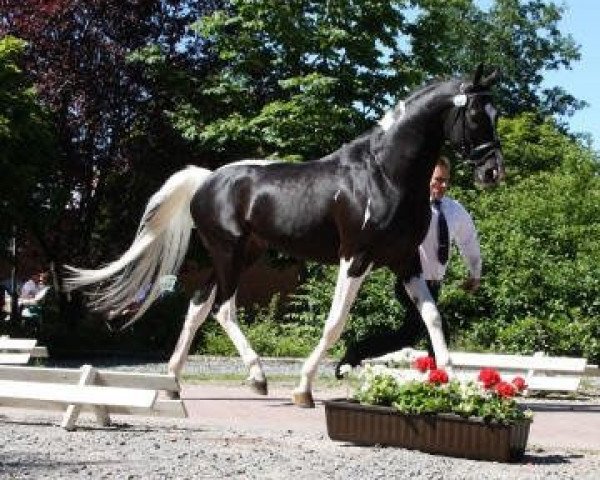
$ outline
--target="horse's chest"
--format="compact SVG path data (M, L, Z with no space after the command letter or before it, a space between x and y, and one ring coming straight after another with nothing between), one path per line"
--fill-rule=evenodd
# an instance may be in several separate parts
M396 211L388 223L380 225L373 225L370 241L374 259L377 263L386 264L401 262L404 257L412 256L426 235L430 219L430 212L428 208L418 208L414 205Z

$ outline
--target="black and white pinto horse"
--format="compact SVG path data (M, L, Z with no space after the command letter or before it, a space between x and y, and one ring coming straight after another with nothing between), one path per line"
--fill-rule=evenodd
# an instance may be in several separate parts
M100 284L93 294L92 306L101 309L124 309L141 287L151 284L152 288L132 321L141 316L160 293L159 277L177 272L187 251L191 231L194 226L212 261L212 275L191 301L179 339L168 365L169 372L180 375L195 333L211 311L235 345L249 371L249 382L258 393L267 394L266 378L260 360L236 322L236 296L241 272L269 248L274 248L296 257L326 263L339 263L339 271L331 308L319 343L303 365L300 383L294 391L293 402L301 406L313 407L312 386L319 362L340 336L351 306L364 279L373 268L387 266L403 279L407 290L416 303L430 335L438 365L448 365L449 357L437 308L422 278L417 249L425 235L430 221L429 183L435 162L445 142L457 149L475 167L476 179L483 184L496 183L503 175L502 157L496 131L496 115L490 91L497 73L484 77L480 65L471 80L454 79L432 84L417 91L401 102L370 131L331 154L318 160L297 164L259 160L247 160L224 166L214 171L191 166L174 174L149 201L132 245L119 259L96 271L69 267L68 289Z

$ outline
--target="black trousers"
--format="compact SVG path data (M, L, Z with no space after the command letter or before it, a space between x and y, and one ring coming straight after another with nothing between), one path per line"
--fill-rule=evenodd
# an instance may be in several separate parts
M434 356L433 348L425 325L417 308L407 293L402 281L397 280L395 287L396 298L406 308L406 314L403 324L398 330L375 333L355 343L348 345L345 355L337 365L336 373L339 377L339 367L345 363L356 367L363 359L379 356L408 347L413 347L420 339L425 338L427 342L427 349L430 356ZM441 287L440 282L432 282L428 281L427 285L432 295L437 304ZM448 325L442 316L442 326L444 337L448 340Z

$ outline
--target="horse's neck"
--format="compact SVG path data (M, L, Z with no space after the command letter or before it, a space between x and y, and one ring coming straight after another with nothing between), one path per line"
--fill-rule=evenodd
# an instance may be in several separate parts
M435 163L441 152L445 137L444 132L445 117L450 108L452 95L448 89L439 89L442 91L431 91L406 105L404 115L393 125L388 133L382 137L378 158L380 164L385 171L387 176L395 183L399 182L403 184L410 179L418 189L423 184L428 185Z
M378 160L387 177L395 184L403 183L403 186L408 179L414 184L428 184L434 167L435 161L439 156L444 142L444 137L440 127L436 128L433 123L425 124L420 123L413 126L409 120L406 124L406 128L398 129L381 148Z

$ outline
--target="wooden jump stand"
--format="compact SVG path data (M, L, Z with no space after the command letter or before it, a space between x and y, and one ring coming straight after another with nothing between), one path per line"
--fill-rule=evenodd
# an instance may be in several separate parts
M38 346L36 339L9 338L11 337L4 335L0 337L0 364L19 364L26 365L31 359L38 358L48 358L48 353L46 346Z
M0 340L0 407L26 408L64 411L61 427L72 431L81 412L90 411L95 415L96 421L101 426L110 425L110 414L160 416L186 418L187 413L182 400L159 397L159 391L164 391L173 396L179 396L180 385L175 375L125 372L96 369L90 365L84 365L79 369L21 366L28 363L31 358L48 357L47 348L38 346L35 339L16 339L3 336Z
M0 366L0 407L9 407L64 411L61 427L72 431L81 412L90 411L95 415L97 423L102 426L110 425L110 414L187 418L187 412L181 399L159 398L159 391L163 390L170 393L179 393L181 387L175 375L123 372L97 369L87 364L79 369L8 366Z

